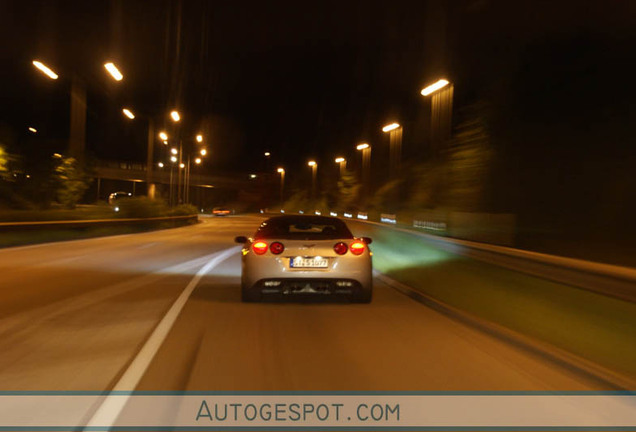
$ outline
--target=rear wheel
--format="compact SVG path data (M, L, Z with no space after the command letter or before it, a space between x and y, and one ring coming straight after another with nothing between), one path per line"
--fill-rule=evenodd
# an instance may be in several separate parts
M367 287L363 288L358 292L354 295L353 301L357 303L370 303L372 300L372 289L370 288L365 288Z
M244 287L242 287L241 292L241 298L242 302L260 302L261 300L261 295L259 292L252 290L247 289Z

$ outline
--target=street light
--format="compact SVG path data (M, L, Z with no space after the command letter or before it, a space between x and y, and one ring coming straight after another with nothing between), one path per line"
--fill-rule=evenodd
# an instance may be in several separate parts
M166 134L167 133L163 131L159 133L159 135L160 139L164 141L164 142L168 140L168 135Z
M171 151L171 152L173 155L177 155L178 154L178 150L176 148L172 148Z
M316 183L317 169L317 165L316 161L312 160L308 161L308 166L311 167L312 171L312 185L311 192L312 200L314 200L315 202L316 194Z
M124 78L122 74L116 66L111 62L109 62L104 64L105 68L116 81L120 81Z
M335 163L339 164L340 172L340 177L342 180L342 177L346 168L346 159L343 157L338 157L335 159Z
M199 133L196 137L196 141L200 143L203 141L203 136L200 134Z
M163 168L164 166L165 165L161 162L159 162L158 165L159 168Z
M181 169L185 168L185 164L184 163L180 163L179 166Z
M206 156L207 152L207 150L206 149L202 149L201 148L200 153L202 156Z
M133 118L134 120L135 116L129 109L125 108L123 108L122 111L126 117L127 117L132 120Z
M392 123L387 125L382 128L382 132L389 133L390 143L390 172L391 178L396 178L400 169L401 157L402 135L402 127L397 123Z
M86 134L86 83L76 74L70 79L70 124L68 146L68 150L71 156L81 161L84 157ZM58 75L50 68L38 60L33 60L32 64L49 78L54 80L58 80Z
M196 157L195 162L197 165L200 164L201 164L202 160L201 158L197 158Z
M384 126L382 129L383 132L389 132L397 129L401 127L400 126L398 123L391 123L391 124Z
M179 112L175 110L173 110L170 114L171 117L174 122L179 122L181 118Z
M427 96L443 88L449 84L449 81L445 79L441 79L436 82L428 86L421 90L421 94L424 96Z
M271 155L271 153L269 152L265 152L264 155L266 157L270 157Z
M169 205L172 206L174 202L174 172L175 164L178 160L176 156L171 156L170 159L171 163L170 170L170 179L169 183L170 187L169 196Z
M48 67L39 61L33 59L32 63L34 66L46 75L51 79L56 80L58 79L58 75L52 70Z
M33 133L35 133L33 134L37 133L37 129L36 129L33 127L29 127L28 130Z
M431 95L431 110L430 145L434 156L437 156L446 142L450 139L452 127L452 117L453 95L454 90L453 85L447 79L441 79L436 82L428 86L421 90L421 95L426 96Z
M284 203L283 198L284 189L285 173L285 169L281 167L280 166L277 170L277 171L280 175L280 202L281 210L282 208Z
M370 162L371 152L371 146L367 143L363 143L356 146L356 150L361 151L362 167L362 181L363 197L366 198L369 179Z

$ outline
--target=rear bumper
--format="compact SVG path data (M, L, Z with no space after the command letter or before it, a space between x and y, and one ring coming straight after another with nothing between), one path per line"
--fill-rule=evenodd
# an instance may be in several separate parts
M259 280L250 286L245 286L244 289L254 293L258 293L263 295L354 295L366 290L372 289L370 283L366 286L357 280L342 278L268 278Z

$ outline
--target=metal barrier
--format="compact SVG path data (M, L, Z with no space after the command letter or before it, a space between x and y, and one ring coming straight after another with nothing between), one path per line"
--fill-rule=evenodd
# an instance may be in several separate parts
M117 226L140 225L151 223L155 223L172 222L175 226L180 222L196 222L199 215L187 215L185 216L176 216L143 218L120 218L92 220L54 221L40 221L18 222L4 222L0 223L0 232L30 230L53 229L79 229L95 227L112 226Z
M476 259L503 267L592 291L636 303L636 269L564 257L471 241L437 236L376 222L360 221L389 229L396 230L424 238L442 249L452 253Z

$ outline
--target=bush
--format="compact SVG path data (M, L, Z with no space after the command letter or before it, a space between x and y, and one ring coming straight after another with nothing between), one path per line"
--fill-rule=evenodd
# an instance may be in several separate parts
M89 184L92 180L88 177L80 163L74 158L69 157L61 159L59 164L55 169L55 176L59 184L57 194L58 200L66 209L74 209L88 188Z
M178 206L171 209L168 213L169 216L184 216L197 214L198 212L197 208L193 205L189 204L182 204Z
M119 209L119 217L126 218L138 218L161 217L168 214L168 209L165 203L161 200L151 199L147 197L136 197L134 198L127 198L119 200L116 205Z

